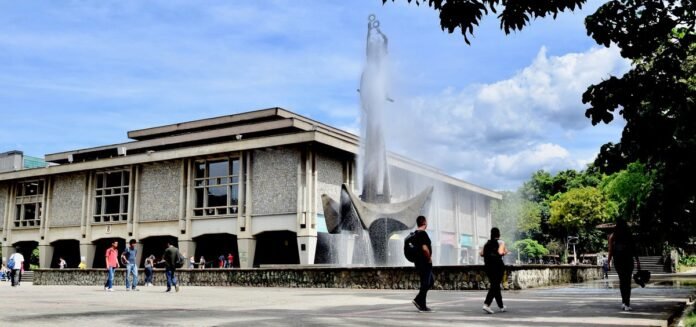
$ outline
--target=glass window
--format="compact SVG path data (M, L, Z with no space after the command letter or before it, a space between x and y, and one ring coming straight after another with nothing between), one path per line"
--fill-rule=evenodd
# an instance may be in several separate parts
M239 194L239 177L240 163L238 158L230 158L228 159L217 159L206 161L196 161L194 164L195 173L193 185L194 191L194 208L193 213L195 216L224 215L236 214Z
M109 172L100 172L96 174L97 187L95 191L95 201L94 222L113 222L126 221L128 216L128 206L130 175L130 171L111 171Z
M35 180L31 181L21 182L16 185L16 196L15 227L37 227L41 225L42 212L41 212L44 190L44 180Z

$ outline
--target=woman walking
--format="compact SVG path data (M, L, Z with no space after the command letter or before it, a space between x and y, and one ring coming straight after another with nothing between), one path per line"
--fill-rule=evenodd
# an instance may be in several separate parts
M153 274L153 269L155 257L154 255L151 255L145 259L145 282L146 286L152 286Z
M490 282L490 286L482 308L487 313L492 314L495 312L490 308L491 302L495 299L500 312L505 312L506 308L503 303L501 291L501 284L504 272L504 264L502 258L507 252L505 244L500 238L500 232L498 228L492 228L490 240L486 243L480 253L484 260L486 273Z
M611 266L612 259L619 278L621 298L622 298L622 310L627 311L633 311L630 306L631 286L631 278L634 265L633 259L635 258L638 270L640 270L640 262L635 249L635 244L631 233L626 222L620 219L616 224L614 231L609 238L608 260L609 270Z

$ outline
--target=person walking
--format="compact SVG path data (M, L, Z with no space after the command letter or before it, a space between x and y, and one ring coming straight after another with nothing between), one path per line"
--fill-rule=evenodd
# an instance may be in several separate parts
M12 254L8 260L8 268L10 271L11 286L14 287L20 285L23 269L24 261L25 261L24 257L20 251L21 250L18 246L15 250L15 253Z
M113 240L110 247L106 250L105 257L105 263L107 271L107 279L105 285L105 291L112 292L113 290L113 282L115 270L117 268L121 268L117 258L118 248L118 240Z
M204 257L202 256L201 255L199 262L199 269L205 269L206 261Z
M195 267L195 260L194 256L191 256L189 259L189 267L187 268L191 269L194 269Z
M230 253L228 253L227 260L227 268L233 268L233 264L234 256Z
M500 312L505 312L506 308L503 303L501 291L501 284L504 273L504 264L502 258L507 252L504 241L500 240L500 233L499 229L495 227L491 229L490 239L484 246L480 253L480 254L484 259L485 270L490 282L490 286L482 308L487 314L492 314L495 312L490 308L491 302L495 299Z
M153 271L155 256L151 255L145 259L145 286L152 286L153 275Z
M63 257L60 257L59 260L59 264L58 262L59 269L63 269L66 268L67 264Z
M179 250L170 242L172 241L167 241L167 247L164 252L163 259L165 266L165 272L167 280L167 288L165 292L171 292L171 286L175 287L176 293L180 290L175 273L179 259L180 255Z
M419 292L412 302L420 312L430 312L433 310L426 305L426 299L428 290L434 285L434 277L432 273L432 252L431 241L426 231L427 225L427 219L423 216L418 216L416 221L417 227L415 234L415 239L414 244L420 247L420 251L419 251L415 261L415 267L419 274L420 278L420 285Z
M619 278L620 290L622 301L622 311L633 311L630 306L631 286L631 278L634 265L634 257L639 271L641 269L640 264L632 234L628 227L627 223L623 220L618 220L613 233L609 237L608 248L608 269L611 269L612 260Z
M129 247L126 247L125 251L121 255L121 260L126 264L125 281L126 291L138 291L136 287L138 282L138 266L136 262L137 254L137 250L135 246L137 242L134 238L129 241ZM131 281L130 276L132 276L132 288L131 285Z

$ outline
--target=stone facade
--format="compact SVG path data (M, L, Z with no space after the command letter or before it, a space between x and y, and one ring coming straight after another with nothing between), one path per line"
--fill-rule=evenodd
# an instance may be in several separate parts
M368 289L419 289L419 276L413 267L360 267L356 268L324 267L297 267L299 268L229 269L185 269L177 270L177 276L181 285L188 286L227 286L272 287L339 288ZM601 268L596 266L557 266L530 265L526 266L507 266L503 287L515 290L588 281L601 278ZM483 266L436 266L433 270L435 281L434 290L480 290L489 288L489 281L485 274ZM104 270L100 269L81 270L77 269L40 269L34 271L34 285L90 285L101 286L104 282ZM163 269L156 269L154 276L154 285L165 285L166 281ZM115 285L124 285L124 274L121 269L115 275ZM143 285L144 273L139 273L139 284Z
M181 160L160 162L150 165L144 165L141 170L139 190L139 221L153 221L174 220L179 219L181 174Z
M317 212L323 212L322 200L321 199L322 194L327 194L333 199L339 199L341 187L344 179L343 174L343 165L341 161L328 157L320 155L317 155L316 159L317 173L317 197L316 201L317 207Z
M4 224L5 208L7 201L8 185L5 183L0 183L0 230L4 229Z
M299 165L301 155L300 151L292 148L275 148L254 151L253 155L252 170L252 183L253 215L268 215L294 213L297 211L298 163Z
M74 174L55 176L53 186L49 221L50 227L79 226L81 223L83 195L85 191L86 177L86 173L78 173Z

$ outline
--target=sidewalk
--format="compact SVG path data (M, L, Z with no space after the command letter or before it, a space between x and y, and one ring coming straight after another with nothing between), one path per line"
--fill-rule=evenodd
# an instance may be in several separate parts
M503 295L508 312L489 315L480 310L486 291L430 291L428 304L437 312L420 314L410 302L418 291L335 289L243 288L231 287L183 287L180 293L163 293L165 287L141 287L139 292L126 292L122 285L114 287L115 292L107 293L98 287L36 286L25 283L15 289L4 283L0 284L0 295L4 299L0 323L4 325L18 321L34 326L109 326L113 325L128 326L410 326L667 326L668 320L694 292L696 280L693 276L658 276L645 288L634 288L632 299L633 312L621 312L618 280L597 281L563 287L517 291L504 291Z

